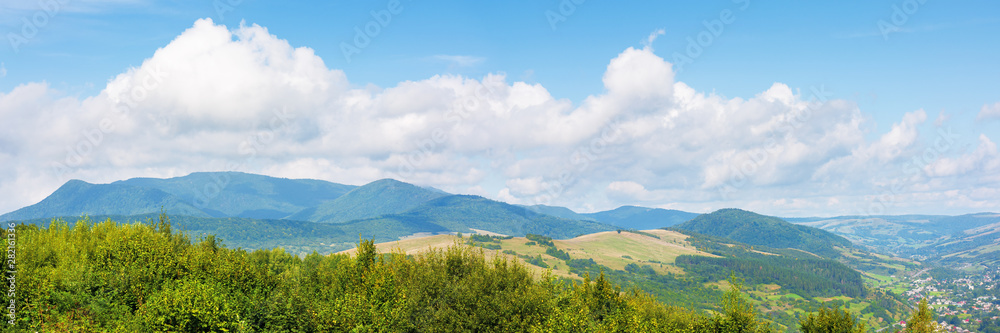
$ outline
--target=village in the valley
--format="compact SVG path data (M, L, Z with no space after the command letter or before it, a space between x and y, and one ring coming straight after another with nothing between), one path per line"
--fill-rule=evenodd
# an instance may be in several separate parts
M905 290L903 294L912 304L916 304L925 297L937 317L941 329L950 332L983 332L990 328L1000 330L997 325L1000 318L1000 268L993 267L971 277L955 278L940 277L936 279L928 274L922 275L913 279L904 279ZM905 320L894 324L890 331L906 326Z

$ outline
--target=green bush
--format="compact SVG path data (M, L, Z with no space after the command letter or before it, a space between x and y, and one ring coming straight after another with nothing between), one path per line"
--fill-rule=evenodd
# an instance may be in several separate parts
M141 224L93 223L88 220L71 227L55 221L46 228L17 225L17 253L32 253L18 258L18 317L14 331L49 332L505 332L702 332L767 331L768 325L757 317L737 289L730 292L716 316L657 303L649 294L616 286L601 272L595 280L564 282L547 275L537 280L519 259L500 255L488 260L482 249L459 244L414 255L378 253L372 240L361 240L355 254L293 256L281 249L248 251L227 248L208 236L194 243L186 236L170 231L169 219L163 218L157 223ZM600 268L592 259L569 259L566 264L575 270ZM540 256L534 256L530 264L545 265Z
M230 299L228 290L215 282L204 282L193 279L183 279L174 284L167 285L161 290L152 294L149 299L138 311L138 316L143 324L144 330L151 332L208 332L233 331L244 328L240 321L240 315L234 307L235 302Z

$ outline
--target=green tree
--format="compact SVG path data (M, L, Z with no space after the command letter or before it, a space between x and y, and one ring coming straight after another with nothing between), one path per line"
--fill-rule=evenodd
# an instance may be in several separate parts
M929 307L926 298L921 300L917 308L912 314L910 319L907 323L906 332L915 333L930 333L938 331L938 325L935 321L935 316L933 312Z
M722 297L722 311L712 318L712 322L713 332L726 333L768 333L775 331L768 322L758 319L752 304L742 295L742 281L736 278L734 274L731 274L729 279L731 287Z
M227 290L219 284L203 282L191 279L185 279L174 285L168 285L161 291L152 295L148 302L139 310L139 317L145 330L159 332L172 331L187 332L206 332L233 331L242 328L238 312L233 306Z
M858 321L845 310L822 308L816 313L811 313L800 321L800 328L803 333L862 333L867 331L867 326L862 322Z

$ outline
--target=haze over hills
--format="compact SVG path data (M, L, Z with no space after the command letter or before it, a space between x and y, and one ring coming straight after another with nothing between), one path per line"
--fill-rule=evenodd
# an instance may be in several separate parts
M404 212L434 199L449 195L450 194L438 190L428 189L391 179L383 179L359 187L337 198L306 209L287 217L287 219L329 223L342 223L348 221Z
M992 245L1000 241L1000 232L988 226L1000 223L1000 214L984 213L956 216L922 215L816 218L788 218L794 225L776 218L738 210L723 210L703 215L682 211L630 206L594 213L578 213L568 208L555 206L516 206L480 197L455 195L390 179L384 179L361 186L346 185L311 179L287 179L235 172L201 172L169 179L137 178L105 184L92 184L77 180L69 181L41 202L0 216L0 221L17 220L45 224L52 218L63 218L71 222L84 215L95 217L112 216L140 222L163 210L179 223L188 223L192 232L217 235L235 247L292 246L326 252L353 244L359 234L382 242L417 234L469 232L473 229L512 235L534 233L559 238L568 238L591 232L619 229L651 229L674 226L680 229L731 239L753 245L796 248L820 255L838 255L827 244L844 247L848 240L871 250L952 265L994 263L1000 261L1000 248ZM267 225L271 228L288 228L287 237L265 240L270 236L261 232L238 230L252 225ZM748 236L759 230L768 230L769 236L764 238ZM331 223L339 226L333 228L313 226L309 223ZM724 225L735 221L742 225ZM835 237L819 229L841 236Z
M288 179L236 172L199 172L185 176L166 179L146 178L136 178L105 184L92 184L77 180L69 181L48 197L36 204L0 216L0 221L88 215L136 215L159 212L161 208L169 214L202 217L239 217L280 219L304 209L341 196L356 187L317 180L303 179Z
M198 207L213 217L238 217L280 219L306 208L316 206L323 202L337 198L354 189L356 186L333 183L325 181L309 179L288 179L238 172L197 172L186 176L165 179L149 178L135 178L111 183L158 189L176 196L182 200Z
M613 226L593 221L566 219L538 213L525 208L476 196L466 195L451 195L432 200L404 213L385 216L377 220L415 221L439 225L450 230L460 231L464 228L482 230L507 235L523 236L528 233L540 234L555 238L569 238L584 234L602 231L614 230Z
M929 261L948 266L959 267L975 266L986 267L1000 263L1000 247L996 246L1000 241L1000 234L995 227L1000 224L1000 213L977 213L957 216L926 215L874 216L844 216L828 218L812 218L788 219L798 224L826 230L849 239L853 242L878 251L895 255Z
M210 215L179 198L156 188L139 187L120 184L92 184L78 180L70 180L59 188L55 192L38 203L0 216L0 221L21 220L67 216L96 215L134 215L150 213L158 210L162 207L176 214L192 216L206 217Z
M651 208L632 206L623 206L613 210L584 214L582 215L598 221L618 226L623 228L638 229L652 229L673 226L690 220L700 214L695 213L657 208Z
M198 173L187 176L167 179L138 178L106 184L91 184L76 180L69 182L50 196L37 204L0 216L0 221L16 220L45 226L55 217L74 223L86 214L96 220L111 218L121 221L147 221L163 210L179 227L195 235L215 235L232 246L251 248L284 247L327 253L354 245L359 235L381 241L395 240L412 235L484 231L521 236L528 232L559 238L567 238L587 233L614 230L614 226L595 221L567 219L534 212L525 208L476 196L454 195L432 188L425 188L389 179L379 180L360 187L315 180L290 180L257 175L228 173Z
M892 236L909 235L924 242L911 252L934 256L940 262L958 264L974 262L980 265L996 264L995 238L1000 234L1000 214L976 214L961 216L888 216L877 219L789 219L800 224L739 209L723 209L705 214L626 205L610 211L583 214L558 206L520 206L471 195L455 195L390 179L378 180L362 186L341 185L317 180L293 180L238 173L201 173L169 179L136 178L102 185L72 180L40 203L0 216L0 220L48 226L56 216L72 224L87 214L94 221L109 219L122 222L155 222L162 208L176 228L196 239L213 235L230 248L259 249L281 248L300 257L315 252L327 254L353 248L360 237L384 243L423 244L457 240L457 234L476 234L480 242L486 233L512 236L489 244L531 264L554 268L559 277L574 278L604 271L617 283L647 290L662 301L681 300L708 309L719 292L713 285L726 280L730 271L760 290L754 291L768 313L790 328L804 302L817 306L832 298L863 311L866 320L889 322L899 320L906 307L898 295L874 292L867 286L893 280L892 276L922 269L919 263L869 252L874 247L864 226L889 226L909 228ZM853 235L850 241L837 233ZM786 298L803 298L807 301L790 301Z

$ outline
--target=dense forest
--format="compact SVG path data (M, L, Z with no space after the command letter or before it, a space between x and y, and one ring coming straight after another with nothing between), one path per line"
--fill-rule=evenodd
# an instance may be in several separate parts
M378 254L371 240L361 240L356 255L323 255L293 256L280 249L250 251L226 248L212 236L193 241L183 233L173 232L168 216L162 215L145 223L122 224L109 220L97 223L85 219L71 227L59 220L44 228L32 225L15 226L17 260L14 326L4 325L4 331L63 332L460 332L771 332L775 329L769 320L758 317L750 301L740 292L741 283L733 276L730 291L721 294L711 312L663 304L636 288L621 289L600 271L580 282L559 280L549 275L536 279L520 261L504 256L486 257L481 249L460 244L416 255ZM583 263L579 268L583 272L594 267ZM825 321L830 314L819 313Z
M671 228L678 230L725 238L747 244L759 246L763 245L774 248L792 248L799 249L824 258L835 258L841 256L834 246L851 246L850 242L844 238L823 230L792 224L776 217L762 215L748 211L737 209L721 209L709 214L703 214L693 219Z

